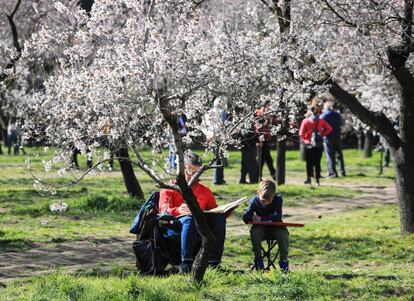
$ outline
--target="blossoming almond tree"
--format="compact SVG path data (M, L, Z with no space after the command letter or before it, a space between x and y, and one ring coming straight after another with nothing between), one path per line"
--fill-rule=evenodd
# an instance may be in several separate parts
M235 135L243 127L250 129L254 110L259 104L268 99L273 99L272 111L279 110L278 102L296 93L297 87L280 76L280 83L285 83L285 97L273 93L280 87L268 79L274 74L283 74L280 69L280 54L271 34L251 30L251 19L245 18L237 24L222 21L218 22L203 14L203 8L189 1L179 0L145 2L130 0L111 1L101 0L95 2L89 18L81 12L71 10L60 3L55 4L61 12L75 22L72 26L60 31L45 28L25 47L27 57L57 46L64 48L55 74L45 81L45 91L39 91L31 105L31 111L35 113L26 125L29 135L41 135L50 142L63 148L47 166L57 162L63 163L62 174L69 168L67 151L72 145L84 153L90 153L104 160L108 157L101 149L102 141L108 141L113 149L129 148L134 152L136 159L130 161L149 175L159 187L173 189L182 193L196 221L197 227L202 239L202 247L194 263L193 273L195 281L201 281L207 265L208 253L214 239L190 187L206 169L214 167L213 161L203 166L190 181L186 181L183 161L186 144L196 139L204 143L208 150L220 149L219 153L225 153L228 145L240 143ZM224 125L220 119L211 118L214 139L202 138L205 131L199 117L211 109L214 98L223 94L229 99L228 110L232 118ZM162 161L157 160L159 151L172 142L177 158L177 171L169 174ZM178 117L187 114L189 130L183 138L179 132ZM139 146L143 144L151 144L153 151L151 156L145 158Z
M290 10L293 24L283 47L289 58L287 65L293 69L297 79L313 80L317 86L329 91L340 102L348 107L357 117L384 137L391 150L394 160L397 193L400 207L400 215L401 233L414 233L414 189L410 182L413 177L414 165L414 104L412 65L413 38L412 31L413 1L409 0L376 1L370 0L345 1L329 0L297 1L284 0L279 1L271 1L261 0L271 9ZM379 104L378 96L357 98L351 93L374 77L383 77L386 73L387 82L376 81L376 86L364 87L376 94L380 92L383 96ZM397 82L401 92L398 103L395 102L395 95L391 98L387 97L393 89L393 83ZM393 127L392 120L397 114L399 118L399 130Z

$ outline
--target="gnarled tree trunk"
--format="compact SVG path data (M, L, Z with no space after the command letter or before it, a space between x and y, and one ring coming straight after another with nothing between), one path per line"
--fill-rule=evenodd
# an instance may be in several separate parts
M124 181L128 194L134 197L142 199L144 198L144 194L136 177L134 172L133 167L130 161L126 159L119 159L119 161ZM116 155L119 157L129 158L128 150L125 146L117 151Z
M408 153L403 147L396 151L393 155L394 160L395 180L396 187L398 200L400 209L400 230L402 234L414 233L414 187L413 183L414 175L414 160L413 153Z

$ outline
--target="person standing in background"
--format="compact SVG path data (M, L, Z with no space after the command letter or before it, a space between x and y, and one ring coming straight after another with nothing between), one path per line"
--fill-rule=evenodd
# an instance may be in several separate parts
M276 171L273 165L273 160L270 153L270 143L272 139L270 129L272 122L273 117L268 114L269 107L269 103L265 103L262 107L256 110L256 115L257 119L256 124L256 133L259 138L259 141L257 144L258 150L259 179L262 179L263 168L265 161L267 165L273 180L276 180Z
M324 110L320 117L322 119L326 121L332 127L332 131L328 135L324 137L324 148L326 156L328 175L329 178L334 178L338 177L338 173L336 167L336 157L337 155L340 170L342 176L346 176L345 165L342 151L341 132L341 128L342 120L341 115L337 112L333 110L333 105L332 101L328 100L324 102Z
M302 121L299 132L299 135L305 145L306 166L307 178L303 184L311 184L311 178L315 175L316 183L319 187L320 183L321 173L321 168L320 164L322 156L323 150L323 137L330 133L332 131L332 127L324 120L319 118L318 112L319 108L316 106L311 106L305 116L307 117Z

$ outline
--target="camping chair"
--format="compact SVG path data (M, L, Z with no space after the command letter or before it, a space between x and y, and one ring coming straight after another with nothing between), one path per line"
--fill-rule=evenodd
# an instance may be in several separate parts
M266 242L265 246L261 245L262 251L262 257L264 264L265 262L264 269L265 270L270 270L271 267L276 268L275 264L274 264L278 257L279 253L278 242L276 239L270 238L264 238L265 243ZM275 249L276 252L272 255L272 251Z
M159 198L159 192L154 192L141 207L131 227L130 232L136 234L137 238L133 244L133 248L137 261L137 268L145 274L154 274L163 273L165 268L168 264L177 265L180 263L180 236L173 218L166 220L166 216L159 216L158 204Z

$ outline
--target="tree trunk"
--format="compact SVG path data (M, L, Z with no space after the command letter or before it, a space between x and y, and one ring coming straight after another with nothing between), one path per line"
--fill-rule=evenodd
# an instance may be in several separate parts
M159 108L163 116L169 125L174 139L174 145L176 150L178 171L176 175L177 184L180 189L180 191L194 218L197 230L201 237L202 243L201 247L193 263L192 270L193 279L196 283L200 284L202 281L208 265L208 260L213 248L215 244L215 238L208 225L207 220L196 199L189 184L185 178L184 153L184 147L182 139L179 132L178 118L172 114L172 109L167 96L166 83L166 78L157 82ZM200 176L204 168L202 166Z
M362 130L358 130L357 132L358 146L358 150L361 150L359 151L363 150L363 146L364 138L363 132Z
M187 186L187 181L182 177L177 177L177 183L181 190L181 193L187 204L194 218L198 232L200 235L202 240L202 244L198 253L193 263L192 270L193 279L194 279L196 283L200 283L202 281L208 265L208 260L211 253L215 244L215 238L208 225L206 217L201 209L197 200L193 193L191 187Z
M277 140L277 148L276 169L276 173L277 185L280 185L285 184L285 178L286 170L285 166L286 158L286 140Z
M400 223L400 230L402 234L414 233L414 187L413 183L414 175L414 160L413 155L402 147L393 155L394 159L395 179L398 201L399 201Z
M133 168L133 167L130 161L125 159L119 159L119 161L124 180L124 181L128 194L132 196L140 199L144 199L144 194L135 175ZM124 148L119 149L116 155L119 157L122 157L129 158L128 149L124 147Z
M367 131L365 134L364 141L364 158L371 158L372 156L373 138L372 132L371 131Z

